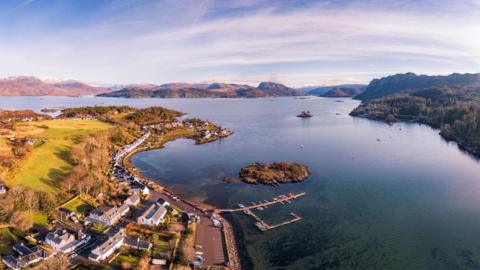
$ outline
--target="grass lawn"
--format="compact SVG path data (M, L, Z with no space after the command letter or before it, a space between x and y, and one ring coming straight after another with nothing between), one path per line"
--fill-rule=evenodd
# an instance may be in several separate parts
M48 218L45 214L38 212L33 212L29 214L30 218L33 222L35 226L37 226L46 227L48 224Z
M107 228L107 227L102 226L104 225L94 223L89 229L91 232L98 234L103 234Z
M160 239L156 238L158 239L153 239L152 244L153 244L152 253L152 254L156 255L164 253L169 251L169 244L168 240L162 239Z
M121 254L115 258L114 263L115 264L121 265L122 262L128 262L134 265L138 264L139 260L139 258L134 256L130 254Z
M77 197L71 201L67 204L62 207L66 209L67 209L77 214L82 214L87 211L94 207L92 207L92 206L81 198L79 197Z
M16 137L21 137L46 138L46 142L33 148L30 154L20 162L18 167L10 172L4 180L7 186L11 186L22 185L37 190L60 193L58 182L64 178L70 172L72 165L69 159L69 151L76 141L80 136L93 133L111 128L109 124L93 120L49 120L45 121L19 123L15 132ZM48 126L48 129L42 128L42 126Z

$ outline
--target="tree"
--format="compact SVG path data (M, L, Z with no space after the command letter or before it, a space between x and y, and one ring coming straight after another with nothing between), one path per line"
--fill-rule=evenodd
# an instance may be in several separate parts
M123 261L121 264L122 269L130 269L132 268L132 264L131 263L127 261Z
M58 253L58 254L51 258L42 262L42 263L35 268L37 270L65 270L69 269L69 267L70 263L68 258L65 254L61 253Z
M149 269L149 257L145 256L143 256L140 260L136 268L134 269L139 270L145 270Z
M15 225L15 228L22 232L27 232L33 225L33 221L28 216L25 212L18 211L14 211L16 212L13 212L10 218L10 223Z
M46 192L42 191L39 191L35 193L38 200L39 208L39 210L44 212L49 213L55 208L57 201L54 195L51 193Z

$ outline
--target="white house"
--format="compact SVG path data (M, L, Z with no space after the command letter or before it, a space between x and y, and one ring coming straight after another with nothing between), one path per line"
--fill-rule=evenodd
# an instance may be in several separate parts
M167 209L162 205L154 204L148 208L139 218L138 216L137 222L140 224L150 226L156 226L163 222L165 216L167 212Z
M90 237L80 232L76 238L74 234L69 233L66 229L58 229L48 233L45 239L45 243L49 245L57 251L65 253L69 253L73 251L78 247L88 241Z
M140 191L143 194L141 195L148 196L150 193L150 191L148 187L142 183L138 181L133 181L131 184L131 190L135 191L136 190Z
M107 241L102 244L91 251L88 258L92 260L97 262L102 261L106 259L110 256L118 249L122 246L126 236L123 229L121 229L113 235L108 238Z
M137 206L140 202L140 197L139 192L135 191L132 195L127 198L124 202L125 205L133 206Z
M16 244L11 248L19 255L17 256L10 255L2 257L2 262L8 267L12 269L17 270L28 267L30 265L39 262L48 258L52 256L53 254L46 251L42 249L37 246L31 248L26 246L22 243Z
M157 205L160 205L166 207L170 205L169 202L168 202L162 198L158 198L156 202Z
M129 209L129 205L125 204L123 204L119 207L113 207L107 210L106 211L100 208L95 209L91 212L87 218L87 220L93 223L101 224L102 225L106 227L112 226L113 225L119 221L121 217L126 215L128 213Z

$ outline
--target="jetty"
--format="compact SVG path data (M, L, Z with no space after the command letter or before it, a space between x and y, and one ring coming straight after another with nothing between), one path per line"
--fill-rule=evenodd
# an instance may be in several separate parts
M256 214L252 210L262 210L267 208L268 206L276 204L284 204L285 202L290 203L295 199L307 195L304 191L302 193L281 195L276 197L269 201L268 200L264 200L257 203L253 202L248 207L243 204L239 204L239 208L225 209L216 209L215 212L219 213L223 213L242 212L247 215L252 217L257 221L253 224L260 230L263 231L267 231L273 229L299 221L302 219L300 216L292 212L290 214L293 218L276 224L269 224Z
M262 202L257 203L257 204L253 203L249 206L245 206L237 208L227 209L218 209L214 212L222 213L229 212L238 212L242 211L249 210L261 207L262 208L279 203L287 202L290 203L292 199L296 199L305 195L306 195L306 192L301 192L303 193L299 193L295 194L291 193L285 195L281 195L272 199L271 201L265 200ZM242 205L244 204L240 204L238 205Z

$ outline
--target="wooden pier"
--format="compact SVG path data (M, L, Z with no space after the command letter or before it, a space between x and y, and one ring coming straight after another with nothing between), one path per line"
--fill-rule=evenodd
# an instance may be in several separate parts
M237 212L242 211L249 210L261 207L266 208L267 206L285 202L291 203L291 200L304 196L307 193L303 192L302 193L292 194L292 193L285 195L281 195L277 197L270 201L266 200L257 204L253 203L249 206L239 207L240 208L224 209L219 209L215 211L219 213L226 212Z
M291 203L293 199L295 199L306 195L306 192L301 192L303 193L282 195L274 198L270 201L266 200L261 201L258 203L252 202L252 205L249 206L239 205L243 207L228 209L218 209L215 211L219 213L232 212L236 212L243 211L243 213L252 217L256 220L255 225L258 229L262 231L266 231L301 220L302 218L298 215L292 212L290 214L293 218L280 223L271 225L266 222L251 210L257 209L258 210L262 210L266 208L270 205L273 205L278 203L283 204L286 202Z

